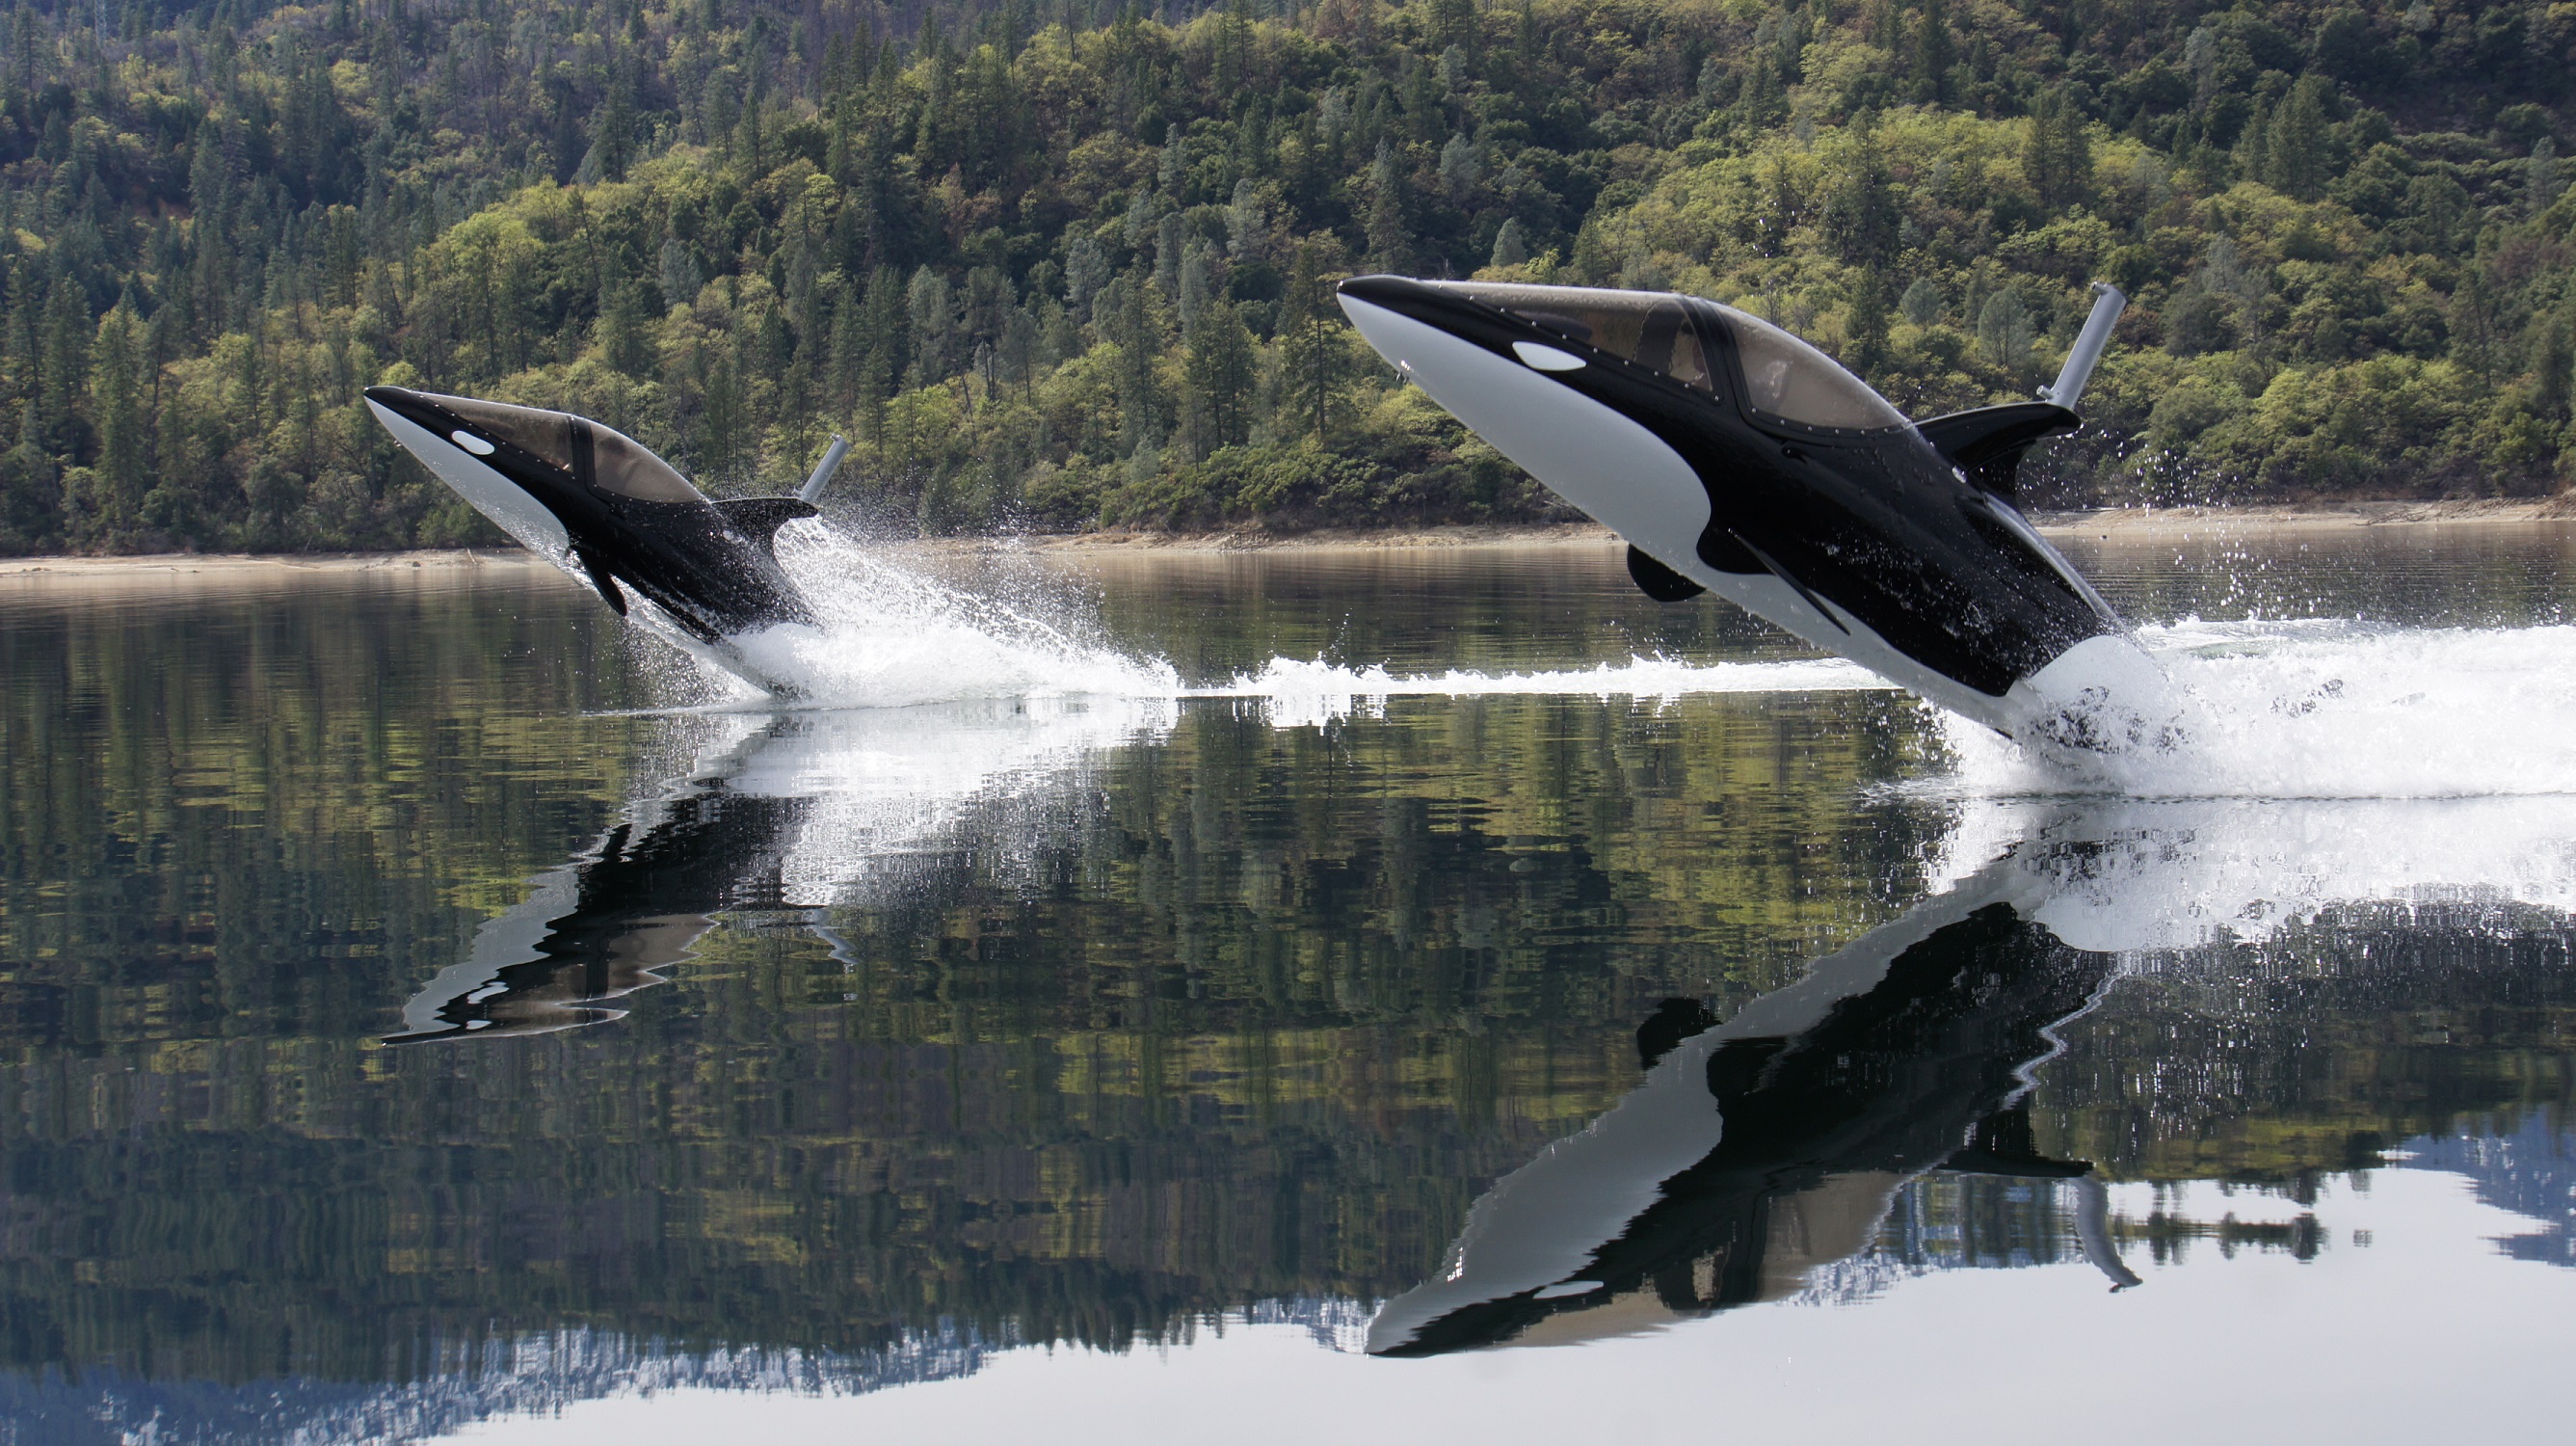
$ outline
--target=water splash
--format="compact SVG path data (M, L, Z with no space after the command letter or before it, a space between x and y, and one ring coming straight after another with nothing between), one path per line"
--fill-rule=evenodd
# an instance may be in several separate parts
M2576 708L2576 628L2409 629L2340 620L2217 622L2190 620L2139 629L2138 637L2190 701L2191 742L2183 748L2075 758L2029 750L1959 719L1943 717L1938 725L1955 765L1922 791L1968 797L2112 794L2143 798L2450 798L2576 794L2576 734L2564 725Z
M889 708L989 700L1091 698L1162 701L1229 697L1259 702L1275 726L1320 726L1348 716L1373 714L1397 696L1580 695L1671 701L1694 694L1883 689L1890 686L1863 668L1837 659L1699 664L1653 655L1577 669L1487 672L1459 668L1424 676L1280 657L1214 685L1188 686L1167 660L1126 654L1105 641L1071 603L1028 572L1001 569L998 591L982 594L956 588L818 523L795 523L778 532L778 556L821 617L821 627L781 626L739 642L744 654L770 675L797 681L802 696L790 704L743 683L666 631L696 666L664 680L665 696L712 711L757 712Z
M956 590L818 523L804 522L779 529L777 556L820 615L822 627L781 626L742 641L742 651L774 676L797 679L807 708L892 707L982 699L1084 696L1167 697L1177 694L1180 679L1167 662L1131 657L1048 615L1042 606ZM778 701L735 682L724 695L734 705L773 709Z
M2190 705L2188 746L2100 754L2021 746L1957 717L1938 715L1933 725L1951 766L1907 791L1936 797L2437 798L2576 795L2576 654L2576 627L2417 629L2329 619L2216 622L2194 618L2141 628L2136 636ZM1694 695L1885 689L1889 684L1843 659L1698 663L1653 655L1565 670L1399 672L1280 657L1214 685L1189 686L1168 661L1121 652L1025 569L1017 589L981 596L951 587L816 522L781 529L779 555L822 614L822 628L781 627L745 645L806 689L800 708L896 707L981 700L1092 698L1163 702L1217 697L1255 701L1275 727L1316 726L1376 713L1397 696L1575 695L1667 702ZM775 710L780 702L726 679L717 708Z
M1887 690L1893 686L1858 665L1836 659L1696 664L1658 656L1637 656L1623 663L1603 662L1591 668L1490 673L1456 668L1439 674L1397 675L1380 666L1357 669L1326 663L1278 658L1221 686L1186 690L1179 696L1244 698L1261 701L1273 727L1321 726L1351 715L1372 716L1397 696L1591 696L1667 703L1696 694L1761 694L1807 691Z

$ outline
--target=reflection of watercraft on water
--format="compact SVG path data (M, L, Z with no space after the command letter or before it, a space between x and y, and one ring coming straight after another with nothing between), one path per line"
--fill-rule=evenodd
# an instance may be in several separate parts
M2082 1013L2145 952L2244 942L2351 901L2515 897L2565 908L2570 840L2554 799L2483 799L2436 803L2001 804L1971 808L1951 855L1989 858L1934 898L1813 965L1798 982L1753 1000L1722 1024L1672 1005L1640 1030L1640 1049L1653 1058L1644 1082L1611 1110L1499 1181L1474 1205L1440 1275L1384 1304L1368 1332L1372 1352L1417 1355L1502 1343L1547 1343L1649 1328L1684 1316L1798 1293L1825 1267L1871 1246L1899 1188L1929 1171L2014 1175L2071 1182L2078 1246L2117 1286L2134 1282L2110 1246L2104 1190L2085 1163L2047 1159L2035 1149L2022 1104L2063 1023Z
M711 501L653 452L605 425L560 412L378 385L365 393L371 410L404 448L498 527L595 590L620 616L629 614L629 590L691 650L771 693L794 696L796 685L760 663L744 642L777 626L813 626L817 617L773 556L774 535L781 524L817 513L808 496ZM829 472L819 470L810 495Z
M626 1012L611 1001L664 980L661 970L686 958L721 910L783 907L778 888L778 853L808 809L806 799L738 796L709 789L669 801L645 827L621 822L587 855L541 877L527 900L479 929L470 957L440 973L403 1008L404 1029L387 1042L408 1043L469 1035L494 1036L546 1032L616 1019Z
M625 1012L614 1000L663 980L726 911L815 911L838 901L887 859L935 846L979 802L1005 795L1022 814L1091 751L1160 724L1161 706L1034 701L708 720L736 730L677 782L640 803L581 855L536 879L524 902L480 926L467 958L441 971L405 1004L396 1043L546 1032L616 1019ZM979 846L996 847L996 830L986 829Z
M1916 424L1821 351L1757 317L1690 296L1563 287L1427 282L1373 275L1344 283L1341 303L1369 343L1448 410L1552 490L1631 542L1630 569L1647 592L1671 600L1710 590L1817 646L1859 662L1935 703L2015 737L2093 751L2172 743L2178 726L2160 674L2091 585L2026 523L2015 502L2019 461L2033 442L2080 426L2073 410L2123 300L2109 287L2048 400L1977 409Z
M2080 1179L2090 1167L2038 1156L2017 1105L2029 1086L2028 1067L2054 1051L2048 1028L2085 1008L2115 971L2114 955L2071 949L2027 917L2034 877L2009 859L1817 963L1800 982L1755 1000L1733 1018L1662 1049L1643 1084L1603 1117L1495 1185L1475 1206L1441 1277L1387 1303L1370 1327L1369 1349L1384 1354L1428 1354L1507 1341L1546 1342L1630 1330L1693 1313L1774 1298L1800 1290L1812 1268L1852 1255L1871 1241L1898 1187L1929 1169ZM1669 1013L1640 1033L1648 1052ZM2126 1284L2107 1248L2100 1262Z

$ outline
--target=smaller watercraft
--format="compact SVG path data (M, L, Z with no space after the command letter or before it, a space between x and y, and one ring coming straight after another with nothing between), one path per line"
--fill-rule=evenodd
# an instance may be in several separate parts
M2032 528L2016 505L2019 462L2033 442L2078 428L2075 405L2125 300L2108 286L2048 398L1914 422L1819 349L1759 317L1685 294L1416 280L1377 274L1342 283L1339 302L1370 345L1443 407L1559 496L1628 540L1630 572L1647 593L1668 602L1711 591L1817 647L1854 660L1929 701L2022 740L2093 752L2172 746L2184 731L2163 675L2094 587Z
M783 697L797 696L797 685L764 662L754 640L778 627L814 626L814 612L776 561L775 533L786 522L817 515L811 499L845 448L837 445L801 496L712 501L654 452L604 424L562 412L378 385L364 393L370 409L391 434L438 478L515 539L588 585L620 616L630 616L630 593L674 641L756 686Z

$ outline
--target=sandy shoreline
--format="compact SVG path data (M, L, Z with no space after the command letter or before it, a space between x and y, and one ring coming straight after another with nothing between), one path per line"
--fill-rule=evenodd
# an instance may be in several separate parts
M2339 531L2389 527L2576 523L2576 492L2551 499L2359 503L2256 507L2126 508L2038 515L2034 520L2042 534L2119 541L2284 531ZM978 552L998 548L1066 558L1283 551L1368 551L1538 545L1604 545L1617 540L1609 530L1588 522L1550 525L1437 527L1373 530L1340 529L1286 534L1255 532L1188 534L1145 532L906 540L894 546L943 554ZM517 549L453 549L428 551L348 554L173 554L93 557L65 556L0 559L0 581L97 577L273 576L398 570L449 573L468 570L519 570L544 566L536 555Z
M382 553L253 554L163 554L111 556L61 556L0 559L0 580L105 576L131 578L152 576L333 574L373 571L449 572L474 569L520 570L547 566L536 554L517 549L451 549Z

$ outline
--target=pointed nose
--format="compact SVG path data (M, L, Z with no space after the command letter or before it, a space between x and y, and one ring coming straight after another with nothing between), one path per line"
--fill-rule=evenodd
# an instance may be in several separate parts
M571 545L566 527L540 493L528 485L531 474L494 456L496 448L478 427L455 415L447 399L392 386L369 386L363 398L391 435L435 476L485 516L527 546L560 559ZM545 487L547 496L560 492L560 487Z
M1418 304L1422 299L1438 296L1431 288L1414 279L1384 274L1374 274L1350 278L1340 283L1337 289L1339 295L1367 302L1393 310L1404 311L1409 303Z
M444 435L450 426L442 411L423 394L398 386L378 385L365 388L363 397L380 418L397 417L437 435Z
M1474 323L1460 312L1473 310L1462 306L1457 299L1417 280L1391 275L1370 275L1351 278L1338 285L1336 294L1345 313L1367 334L1365 318L1373 312L1387 313L1454 331Z

